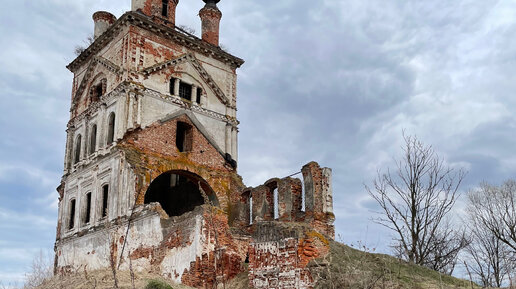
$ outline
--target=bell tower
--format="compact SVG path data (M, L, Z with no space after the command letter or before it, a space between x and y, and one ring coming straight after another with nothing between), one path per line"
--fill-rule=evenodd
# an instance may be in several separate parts
M86 265L89 271L109 267L113 260L119 269L127 268L131 259L137 270L154 270L159 267L160 273L180 282L194 269L192 262L201 266L205 259L213 258L213 248L225 244L214 244L214 232L207 238L201 236L216 224L220 235L228 234L230 225L237 222L243 184L237 173L238 148L237 91L237 69L245 62L218 47L219 25L222 14L214 1L206 1L200 13L202 30L201 39L176 26L175 19L178 0L132 0L131 10L118 18L108 12L100 11L94 14L94 42L66 67L74 74L63 176L59 189L59 212L56 242L55 272L72 271ZM240 263L245 256L237 256L233 249L227 249L225 258ZM215 223L206 223L206 215L215 211L219 214ZM142 250L153 251L152 255L141 254ZM172 245L168 240L174 239L180 243Z

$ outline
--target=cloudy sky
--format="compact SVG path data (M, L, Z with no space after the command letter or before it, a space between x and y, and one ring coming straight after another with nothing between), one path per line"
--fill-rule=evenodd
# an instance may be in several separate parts
M375 205L363 187L374 179L377 169L386 169L400 153L403 130L432 145L451 166L464 168L469 172L461 190L467 191L482 181L497 183L516 175L515 135L516 89L516 1L440 0L259 0L223 0L218 4L222 11L221 42L233 54L247 60L239 72L240 163L239 171L247 185L257 185L274 176L286 176L299 171L302 165L312 160L332 169L337 232L341 240L349 244L363 244L387 253L390 240L389 233L371 221ZM130 0L5 0L0 11L0 149L0 283L21 282L33 258L41 250L52 253L57 215L57 188L62 173L66 123L68 119L72 76L65 66L74 59L74 46L81 45L93 29L92 12L106 10L120 16L130 8ZM203 5L201 0L180 0L176 22L200 30L198 11Z

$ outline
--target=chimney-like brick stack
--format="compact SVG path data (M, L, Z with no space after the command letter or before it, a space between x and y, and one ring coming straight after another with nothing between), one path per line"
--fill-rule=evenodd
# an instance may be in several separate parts
M200 10L199 15L202 22L202 39L207 42L215 46L219 46L219 31L220 21L222 17L222 13L221 12L216 5L220 0L202 0L207 4Z
M94 21L94 39L96 39L102 35L105 31L107 31L110 26L116 21L116 17L112 14L108 12L104 11L99 11L94 13L92 17Z

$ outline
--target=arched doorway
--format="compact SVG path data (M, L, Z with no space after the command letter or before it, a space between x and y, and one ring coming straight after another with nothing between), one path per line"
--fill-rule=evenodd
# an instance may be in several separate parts
M179 216L187 212L191 211L196 207L205 204L205 200L201 191L201 188L213 205L218 206L219 204L216 195L206 181L197 175L186 171L170 171L162 174L153 180L146 192L144 201L145 205L154 202L159 202L165 212L170 216Z

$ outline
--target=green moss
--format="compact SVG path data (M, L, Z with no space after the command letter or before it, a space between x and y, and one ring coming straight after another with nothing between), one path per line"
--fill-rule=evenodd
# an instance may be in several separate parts
M174 289L173 287L166 283L162 281L158 280L149 280L149 281L146 286L145 289Z

